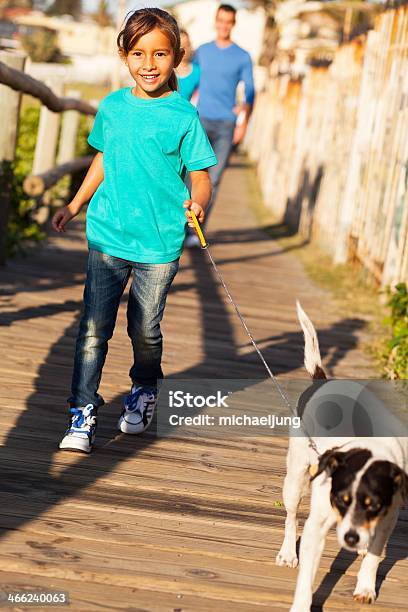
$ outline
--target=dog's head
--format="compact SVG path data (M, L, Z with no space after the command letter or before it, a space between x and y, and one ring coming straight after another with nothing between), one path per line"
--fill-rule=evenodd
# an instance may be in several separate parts
M355 448L345 452L335 449L327 451L320 458L318 469L313 479L324 472L331 480L330 503L338 515L337 534L340 545L350 550L354 551L367 548L374 535L376 529L390 510L403 502L408 493L408 476L402 469L392 462L373 458L371 451L363 448Z

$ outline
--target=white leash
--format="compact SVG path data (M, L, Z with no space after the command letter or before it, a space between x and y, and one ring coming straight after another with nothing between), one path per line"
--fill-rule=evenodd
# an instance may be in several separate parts
M271 370L250 331L240 311L238 306L234 300L212 256L196 216L192 210L189 211L202 247L207 253L213 267L228 297L236 312L239 319L264 366L268 374L272 380L285 405L294 416L298 416L295 409L292 406L288 397ZM321 457L316 444L312 437L308 433L303 424L301 426L303 432L308 439L309 445L315 452L319 458Z

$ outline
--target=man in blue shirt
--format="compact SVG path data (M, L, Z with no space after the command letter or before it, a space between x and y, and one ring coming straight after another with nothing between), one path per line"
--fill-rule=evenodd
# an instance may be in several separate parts
M231 33L236 21L236 9L229 4L221 4L218 8L215 21L216 37L214 41L202 45L197 49L193 58L193 62L199 65L201 73L199 88L199 97L197 107L201 122L206 131L218 161L218 165L208 168L213 187L212 197L206 212L206 222L210 208L215 200L222 173L227 165L232 146L241 142L244 138L253 104L255 95L253 78L252 63L250 54L231 40ZM236 108L236 91L239 81L244 81L245 89L245 103L241 108ZM194 246L199 243L196 236L189 236L187 240L187 246ZM239 112L240 120L237 125L237 116Z

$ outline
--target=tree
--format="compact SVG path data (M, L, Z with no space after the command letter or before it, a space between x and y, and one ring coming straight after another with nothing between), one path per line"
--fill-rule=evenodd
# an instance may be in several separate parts
M97 11L92 14L93 19L99 26L104 27L110 26L114 25L113 19L111 14L108 8L108 0L99 0L98 8Z
M49 15L65 15L63 14L71 15L74 19L78 20L82 13L82 0L54 0L50 7L47 9L46 13Z
M270 15L276 10L277 6L282 0L250 0L249 4L255 7L261 6L261 7L265 9L266 13Z
M32 0L31 4L33 9L36 10L45 11L46 8L49 3L47 0Z
M46 28L36 28L33 33L24 35L21 40L23 48L34 62L59 62L62 58L61 53L58 46L56 33L53 31Z

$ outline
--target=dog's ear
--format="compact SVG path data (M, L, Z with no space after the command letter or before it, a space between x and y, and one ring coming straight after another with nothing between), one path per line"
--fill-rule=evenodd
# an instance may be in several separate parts
M340 447L336 447L325 452L320 458L317 471L314 475L312 479L316 477L324 471L329 477L333 476L334 472L339 468L347 465L349 472L357 472L372 457L372 453L367 449L357 447L344 452L337 449Z
M408 474L398 466L392 462L390 465L390 475L393 481L394 489L394 493L399 490L404 500L408 495Z
M331 449L327 451L320 457L317 471L311 478L312 481L323 472L326 472L327 475L331 477L336 470L342 465L344 464L345 453L335 449Z

